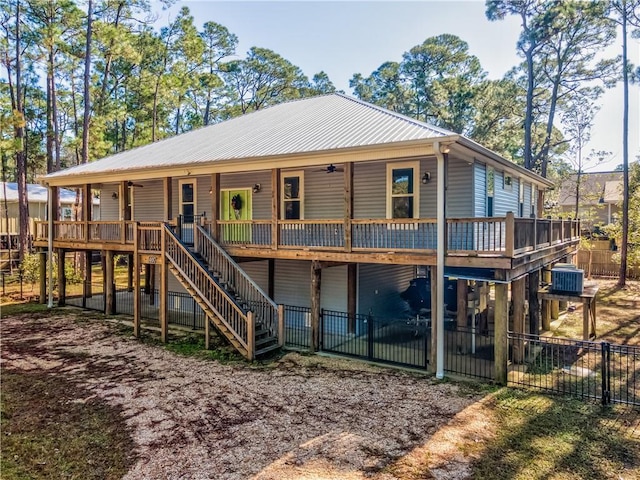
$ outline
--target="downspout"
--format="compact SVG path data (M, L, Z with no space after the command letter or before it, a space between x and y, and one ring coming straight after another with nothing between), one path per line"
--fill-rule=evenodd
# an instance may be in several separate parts
M53 229L53 204L54 202L51 185L47 185L48 199L48 267L48 307L49 309L53 308Z
M436 140L433 144L434 151L437 161L437 246L436 271L437 271L436 286L436 379L444 379L444 280L445 252L446 248L445 243L446 222L445 209L445 160L442 152L440 143Z

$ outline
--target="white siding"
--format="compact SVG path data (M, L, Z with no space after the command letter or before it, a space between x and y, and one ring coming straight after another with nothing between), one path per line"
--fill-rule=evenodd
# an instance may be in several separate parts
M415 266L393 265L360 264L358 270L358 313L384 317L403 317L406 307L404 302L400 297L400 293L409 288L409 281L415 277Z

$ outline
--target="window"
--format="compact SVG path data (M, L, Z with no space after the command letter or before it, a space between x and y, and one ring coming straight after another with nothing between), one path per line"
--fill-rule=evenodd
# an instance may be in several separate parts
M282 174L281 189L282 192L281 217L287 220L295 220L304 219L304 205L303 201L304 181L304 176L302 171L297 172L285 172Z
M494 194L495 176L494 167L488 167L487 172L487 216L492 218L494 207Z
M195 181L191 180L180 180L179 191L180 196L179 200L180 206L180 213L183 217L183 222L190 223L194 222L194 216L196 212L196 196L195 189L196 191Z
M519 216L522 217L524 216L524 183L521 179L519 182Z
M387 164L387 218L419 218L419 183L415 182L419 176L419 162Z
M504 178L503 189L508 191L512 191L512 177L508 175L504 174Z

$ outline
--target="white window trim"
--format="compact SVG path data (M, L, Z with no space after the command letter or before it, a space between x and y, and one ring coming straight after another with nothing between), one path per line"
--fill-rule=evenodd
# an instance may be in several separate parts
M295 170L293 171L282 171L280 177L280 219L285 221L285 209L284 186L284 182L286 177L299 177L299 190L300 212L300 220L304 220L304 206L305 202L304 185L304 170Z
M197 204L197 178L185 178L183 179L179 179L178 184L179 199L178 202L178 214L182 216L183 197L182 188L183 184L189 183L193 184L193 199L194 211L194 215L198 215Z
M419 209L420 211L420 187L422 184L420 174L420 161L412 161L408 162L387 163L386 168L386 219L392 219L392 171L396 169L410 168L413 169L413 176L414 188L413 197L414 201L413 216L412 218L416 219L420 218Z

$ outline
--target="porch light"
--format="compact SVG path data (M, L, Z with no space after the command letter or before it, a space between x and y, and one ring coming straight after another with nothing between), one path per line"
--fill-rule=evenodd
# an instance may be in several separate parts
M427 184L430 180L431 176L430 172L425 172L423 175L421 180L422 184Z
M117 200L118 198L118 194L117 192L113 192L111 196L111 197L113 200Z
M257 183L253 185L253 193L259 193L261 190L261 184Z

